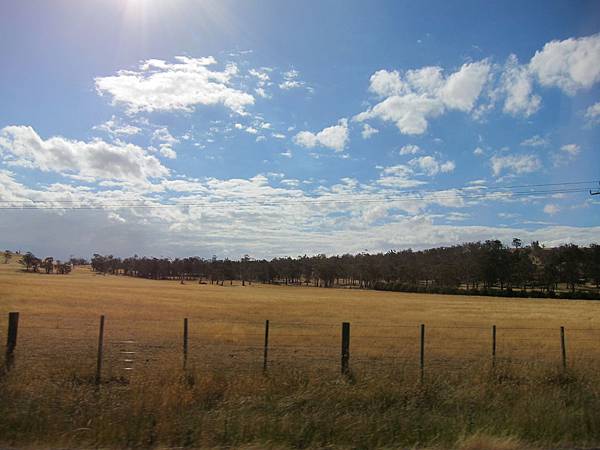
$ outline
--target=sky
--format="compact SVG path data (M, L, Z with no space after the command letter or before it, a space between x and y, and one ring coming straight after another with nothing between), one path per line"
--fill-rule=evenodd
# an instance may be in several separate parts
M96 252L116 255L262 257L369 252L451 245L487 239L538 241L549 246L570 242L583 245L600 241L600 197L588 194L600 186L600 3L581 1L423 2L375 1L85 0L0 2L0 248L33 252L39 256L89 256Z

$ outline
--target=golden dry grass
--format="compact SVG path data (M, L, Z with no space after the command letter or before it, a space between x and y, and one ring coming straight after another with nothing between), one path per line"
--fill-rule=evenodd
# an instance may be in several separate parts
M497 357L534 362L542 360L560 362L559 326L566 327L569 363L580 363L600 357L600 302L564 300L479 297L400 293L359 290L277 286L258 284L243 287L236 283L232 286L202 285L189 281L182 285L176 281L157 281L118 276L96 275L87 268L78 268L68 276L23 273L13 257L11 264L0 264L0 333L6 328L6 313L13 310L21 312L21 351L28 344L41 352L48 343L58 347L70 341L72 349L84 343L94 346L99 314L107 315L107 339L117 342L126 341L157 348L180 348L182 319L187 316L190 321L190 355L207 361L221 358L220 354L235 352L233 359L246 357L260 363L264 319L271 319L271 358L282 360L286 357L311 356L338 359L340 323L348 320L352 325L352 353L354 362L381 363L384 357L415 361L418 356L419 324L426 323L426 356L429 363L468 360L489 360L492 323L498 327ZM219 345L231 347L209 352L203 345Z
M252 285L216 286L96 275L84 267L67 276L23 273L14 261L0 265L0 338L4 339L7 311L20 311L21 317L15 369L0 381L0 445L135 447L177 446L209 448L439 448L485 449L540 448L559 445L590 445L600 443L600 395L596 361L600 361L600 303L587 301L538 300L410 294L356 290ZM352 322L351 361L355 379L339 378L340 322ZM103 383L99 390L93 384L99 314L106 314L106 327ZM419 323L426 323L426 375L424 384L418 383ZM261 374L264 319L271 320L270 375ZM190 356L188 372L181 371L182 318L190 318ZM491 324L498 325L498 366L494 374L489 371ZM559 326L566 326L569 371L560 370Z

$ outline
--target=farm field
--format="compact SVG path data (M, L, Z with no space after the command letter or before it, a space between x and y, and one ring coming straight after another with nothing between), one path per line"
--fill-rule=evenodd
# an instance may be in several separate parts
M589 301L522 299L412 294L360 290L232 284L216 285L95 275L88 267L80 267L68 276L24 273L13 258L10 264L0 264L0 334L4 342L9 310L21 313L14 368L1 380L0 445L46 444L74 446L87 445L167 446L212 447L226 446L368 448L399 445L438 448L521 448L565 444L590 445L600 442L598 371L600 362L600 303ZM351 322L350 378L340 377L340 330L342 321ZM106 316L101 387L94 386L99 315ZM186 372L182 370L182 318L189 319L189 353ZM263 374L264 320L270 319L268 372ZM419 381L420 323L426 326L423 382ZM497 325L496 369L491 371L491 325ZM566 329L567 370L561 368L560 326Z
M107 334L119 339L132 339L137 335L148 343L165 342L180 344L183 318L189 318L191 350L195 343L261 345L265 319L270 319L272 345L329 346L337 357L341 321L352 323L352 351L383 356L375 351L382 345L385 355L396 352L416 356L420 324L426 325L428 355L444 357L486 357L490 355L492 324L497 326L497 357L558 360L560 353L559 329L562 325L566 329L570 361L600 356L597 341L600 337L600 303L592 301L523 299L382 292L370 290L340 289L253 284L242 287L238 282L221 286L187 281L182 285L176 281L159 281L119 276L96 275L88 267L80 267L68 276L27 273L21 271L14 257L12 264L0 264L0 317L6 318L8 311L19 311L21 315L21 337L27 342L49 343L53 339L96 338L99 315L106 315ZM0 331L6 327L6 320L1 320Z

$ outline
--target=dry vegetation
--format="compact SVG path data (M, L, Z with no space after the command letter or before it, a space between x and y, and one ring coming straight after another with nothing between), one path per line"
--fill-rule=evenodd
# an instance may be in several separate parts
M354 290L256 285L215 286L98 275L83 267L66 276L22 273L13 257L11 264L0 264L0 338L5 339L7 311L20 311L21 317L15 369L0 381L0 445L141 447L158 446L277 448L412 448L505 449L600 443L600 377L596 361L600 361L600 302L512 299L408 294ZM352 322L351 357L352 379L339 378L339 330L341 321ZM106 351L102 385L97 389L93 383L98 316L106 314ZM418 381L418 324L427 324L426 368L424 384ZM190 319L190 356L188 372L181 371L181 332L183 316ZM262 375L263 320L271 319L270 371ZM490 370L490 325L498 326L498 364L495 371ZM568 371L560 370L559 326L567 328Z

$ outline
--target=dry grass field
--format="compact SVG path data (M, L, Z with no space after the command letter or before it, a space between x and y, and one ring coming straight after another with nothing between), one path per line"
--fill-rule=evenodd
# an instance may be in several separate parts
M600 443L599 393L600 341L600 303L591 301L538 300L413 294L342 289L228 284L222 286L97 275L83 267L66 276L22 272L14 257L9 264L0 264L0 337L4 342L9 310L21 313L15 368L0 380L0 445L144 447L161 446L283 448L359 448L427 446L433 448L517 448L556 445L590 445ZM351 379L340 377L340 323L351 322ZM93 385L99 314L106 316L103 382L99 388ZM182 318L189 318L190 330L188 371L182 371ZM419 383L419 324L426 323L425 380ZM262 374L264 319L270 319L269 373ZM562 371L559 326L566 328L568 370ZM497 362L495 372L491 370L491 325L497 325Z

